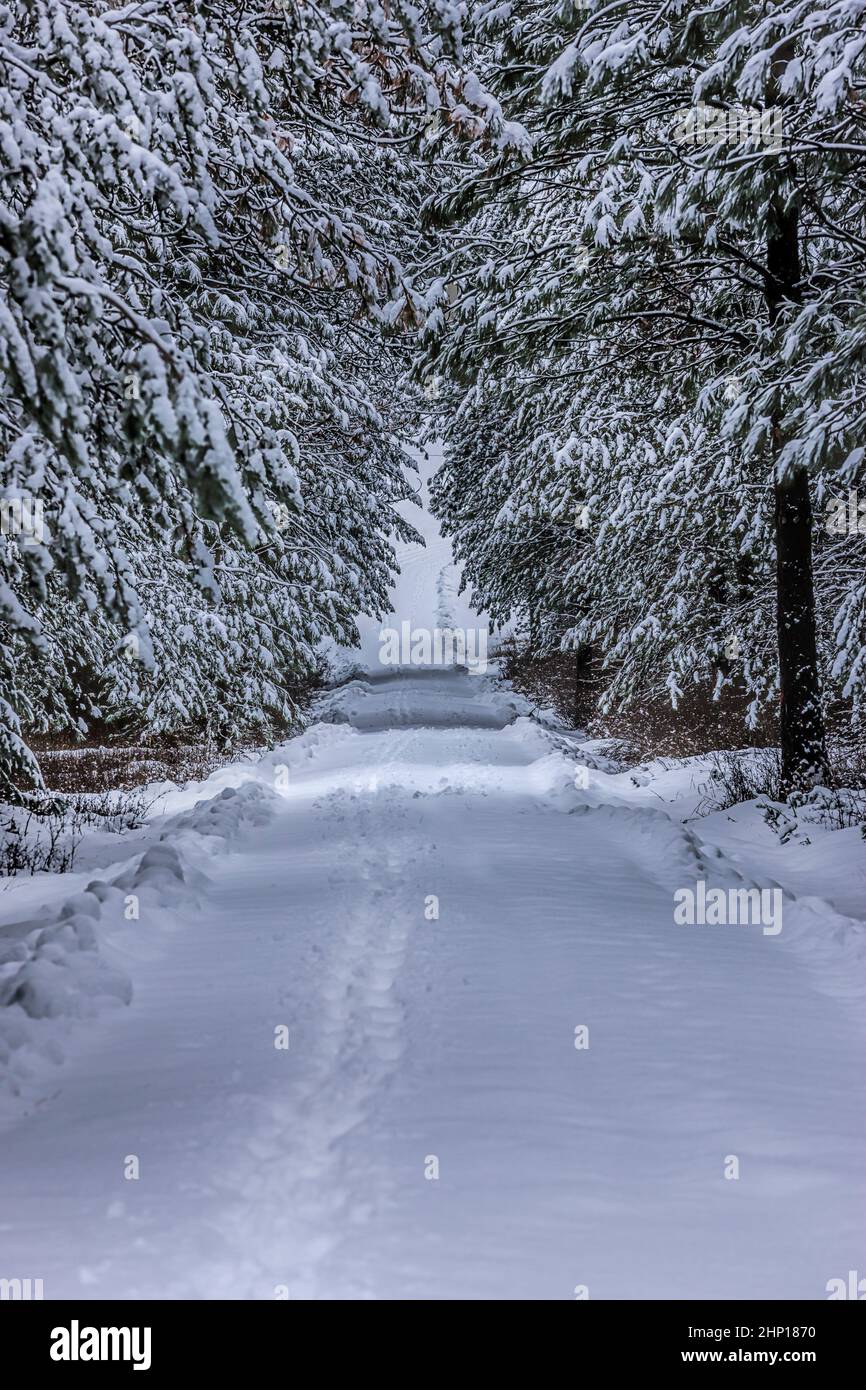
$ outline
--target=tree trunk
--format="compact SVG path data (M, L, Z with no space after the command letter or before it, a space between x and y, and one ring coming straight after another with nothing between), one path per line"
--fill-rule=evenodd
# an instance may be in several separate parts
M808 474L800 468L775 486L775 524L777 559L777 625L781 692L780 737L782 757L782 791L785 796L792 790L830 782L826 746L818 665L812 557L812 510Z
M816 612L812 558L813 513L807 469L794 468L781 477L774 469L775 535L777 558L777 625L781 697L780 733L782 795L787 796L791 791L829 783L830 777L826 748L818 658ZM774 325L784 302L800 301L800 263L797 207L784 207L779 199L774 209L774 221L768 234L766 296L770 323ZM779 429L774 428L774 464L784 444Z

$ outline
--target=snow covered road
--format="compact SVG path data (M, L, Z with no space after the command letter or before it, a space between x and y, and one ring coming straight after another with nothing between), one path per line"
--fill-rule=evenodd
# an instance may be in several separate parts
M255 766L215 775L208 800L162 827L186 880L178 892L143 893L140 921L106 929L100 948L134 978L133 1005L101 1014L76 1041L47 1098L2 1133L1 1274L44 1279L45 1297L515 1298L760 1297L824 1298L827 1280L864 1266L863 1008L787 939L750 927L676 927L671 894L703 870L693 837L660 810L626 802L619 779L592 771L587 791L575 788L573 753L520 712L521 701L488 680L444 670L354 682L331 700L331 719Z

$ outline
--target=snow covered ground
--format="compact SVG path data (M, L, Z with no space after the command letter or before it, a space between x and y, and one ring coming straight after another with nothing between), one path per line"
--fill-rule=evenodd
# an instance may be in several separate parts
M827 1281L865 1267L866 880L860 832L842 831L780 846L752 805L684 824L700 795L699 762L622 773L576 735L539 725L525 701L488 677L446 671L382 671L367 641L368 674L323 699L320 723L256 763L239 764L168 796L158 817L124 842L124 862L108 836L85 841L75 874L13 882L0 898L0 1075L5 1079L0 1194L0 1277L43 1278L45 1296L145 1298L825 1298ZM758 925L676 925L673 894L696 884L784 888L783 930L771 936ZM436 548L404 567L404 598L415 621L448 560Z

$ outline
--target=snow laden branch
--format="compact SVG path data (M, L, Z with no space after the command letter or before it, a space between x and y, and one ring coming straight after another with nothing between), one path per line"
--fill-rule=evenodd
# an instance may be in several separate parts
M0 17L0 337L2 498L2 704L0 774L6 795L38 775L23 732L87 732L133 724L155 734L202 728L217 739L266 734L294 718L296 689L317 672L321 639L353 642L356 614L380 610L395 568L391 540L407 530L393 509L408 487L396 439L413 421L416 397L402 388L414 290L403 268L428 170L416 152L433 117L455 124L473 148L504 143L502 113L471 73L460 70L462 6L264 1L262 5L147 3L118 6L62 0L13 0ZM14 507L39 508L39 533L23 533Z
M450 443L436 499L480 604L524 623L537 650L574 649L597 656L606 672L601 708L619 708L667 693L673 704L700 685L719 699L736 690L754 721L765 707L778 712L786 788L828 779L823 710L841 699L853 724L860 722L866 629L862 580L840 584L827 506L863 486L863 378L866 313L866 102L866 7L863 3L707 4L534 0L518 5L480 1L467 54L508 115L526 126L531 149L461 160L456 176L426 202L427 222L447 230L447 273L430 292L420 372L442 378L439 425ZM863 534L856 522L845 537L854 575L863 559Z

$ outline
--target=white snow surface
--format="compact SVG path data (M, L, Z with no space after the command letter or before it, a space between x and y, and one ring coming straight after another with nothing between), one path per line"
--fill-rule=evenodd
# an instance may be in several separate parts
M572 1299L584 1287L591 1298L826 1298L826 1282L863 1266L866 1225L863 1082L866 1059L866 894L861 837L853 829L780 846L753 805L690 822L702 776L700 760L622 773L577 734L539 724L526 701L494 679L455 671L374 670L324 698L319 723L268 756L221 770L200 785L169 791L159 816L124 841L125 861L105 836L84 842L77 872L12 883L0 900L0 1071L3 1087L0 1277L43 1278L46 1298ZM783 887L784 930L770 937L757 926L675 926L672 893L702 877L714 884ZM576 786L576 763L590 765L588 788ZM139 920L124 919L130 894L139 898Z

